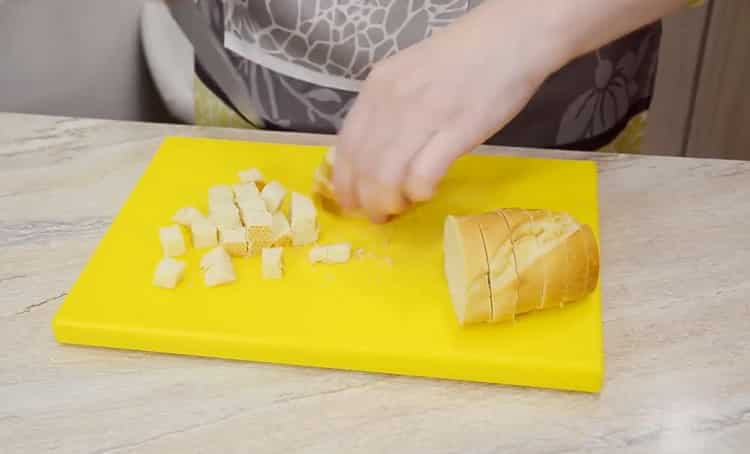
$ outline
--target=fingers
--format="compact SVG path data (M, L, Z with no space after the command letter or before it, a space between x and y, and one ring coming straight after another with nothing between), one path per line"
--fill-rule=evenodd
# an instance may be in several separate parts
M366 178L359 181L357 187L357 192L361 209L369 218L373 222L378 223L382 223L386 221L393 215L399 214L407 208L408 204L404 197L398 192L394 191L389 187L382 185L370 178Z
M392 142L376 149L369 149L358 156L356 185L360 208L375 222L382 222L389 217L403 212L412 204L404 194L403 187L410 161L430 139L431 131L419 128L414 128L404 125L402 134L394 138Z
M386 136L365 135L367 126L355 123L365 118L378 118L377 115L357 111L348 123L349 129L343 132L337 148L334 175L337 195L343 208L347 210L361 210L372 222L382 223L403 212L415 202L424 202L432 197L438 184L456 158L471 149L473 145L469 137L458 132L461 128L452 128L439 131L403 119L399 130L403 132L394 137Z
M339 150L343 148L340 144L337 148L337 154L333 169L333 181L335 196L338 203L344 211L355 211L358 207L357 198L354 192L354 167L351 161L351 154L347 153L343 153Z
M412 158L429 139L433 131L425 126L424 112L410 106L404 107L404 103L395 101L388 83L377 80L367 89L363 90L345 121L340 135L334 171L334 183L340 203L345 210L360 210L374 222L381 223L409 208L409 201L403 196L402 187L408 165ZM400 110L394 106L402 106Z
M384 222L407 209L414 203L430 199L438 183L454 159L470 148L477 131L477 122L460 121L457 117L472 118L459 104L463 101L445 100L451 94L432 89L432 78L405 78L402 70L394 71L388 66L379 66L373 70L343 124L336 147L333 181L337 199L345 211L361 211L374 222Z
M451 165L459 156L472 150L477 144L468 136L459 132L460 128L452 128L441 131L433 136L414 156L408 165L403 183L402 193L410 200L414 202L423 202L432 198L439 183L445 175Z
M454 160L477 145L470 128L463 128L454 123L453 127L440 130L425 126L423 117L402 113L399 125L384 123L387 117L375 110L377 103L370 103L363 108L364 103L350 113L340 136L334 167L334 183L337 197L342 207L348 211L361 210L372 222L381 223L403 212L416 202L423 202L432 198L440 181ZM367 123L368 119L379 120L384 127L378 128L379 134Z
M336 153L333 170L333 181L336 198L341 207L346 211L356 211L359 207L355 189L355 162L357 150L357 144L361 142L366 132L366 128L369 116L368 112L363 106L362 100L358 98L345 119L336 144Z

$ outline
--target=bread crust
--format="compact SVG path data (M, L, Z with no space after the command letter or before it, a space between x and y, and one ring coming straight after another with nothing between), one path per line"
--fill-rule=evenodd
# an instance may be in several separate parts
M451 229L446 218L445 239L454 243L452 255L446 252L446 260L457 260L459 265L451 266L446 262L446 277L451 273L464 273L463 277L450 276L449 280L453 286L452 297L456 292L456 282L475 278L487 269L490 311L475 311L476 301L466 297L453 299L455 310L462 323L499 322L513 320L516 315L532 311L561 306L566 303L580 300L596 288L599 274L599 251L594 233L588 225L581 225L568 214L536 209L506 208L494 212L450 217ZM472 317L464 316L471 311Z
M518 277L518 301L516 307L516 315L528 312L537 309L541 304L546 275L546 263L539 261L541 254L539 242L535 228L537 224L534 220L543 217L543 212L538 210L512 209L501 210L506 218L511 232Z
M491 212L470 216L480 227L483 234L484 245L487 257L487 267L489 275L489 281L491 309L491 317L485 321L498 322L513 320L516 311L518 292L518 278L516 270L510 232L502 213Z

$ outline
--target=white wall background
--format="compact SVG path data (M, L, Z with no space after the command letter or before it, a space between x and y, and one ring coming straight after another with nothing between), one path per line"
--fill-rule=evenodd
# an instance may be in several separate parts
M0 0L0 111L5 111L134 120L165 121L169 119L153 86L141 53L138 32L139 13L144 0Z

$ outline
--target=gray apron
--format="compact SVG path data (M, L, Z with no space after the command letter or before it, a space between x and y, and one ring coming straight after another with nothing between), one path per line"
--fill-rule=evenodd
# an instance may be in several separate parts
M224 44L227 54L246 84L255 105L256 112L266 128L321 133L336 133L356 97L358 88L376 62L430 36L435 30L448 25L479 3L473 0L195 0L203 14L209 19L213 32ZM507 125L487 142L491 144L547 148L597 149L612 141L632 117L648 108L652 97L661 31L660 21L644 27L589 54L579 57L549 77L523 110ZM196 61L196 73L203 83L231 108L231 101Z

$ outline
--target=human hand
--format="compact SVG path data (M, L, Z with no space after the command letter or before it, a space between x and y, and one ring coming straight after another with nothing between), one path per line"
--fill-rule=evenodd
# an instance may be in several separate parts
M557 61L552 57L551 47L539 31L538 17L518 10L503 11L496 2L490 6L481 5L457 22L429 38L375 65L339 134L334 169L334 185L338 201L345 210L362 210L373 222L382 222L402 212L414 203L428 200L453 161L482 143L512 119L524 106L548 74L556 68Z

